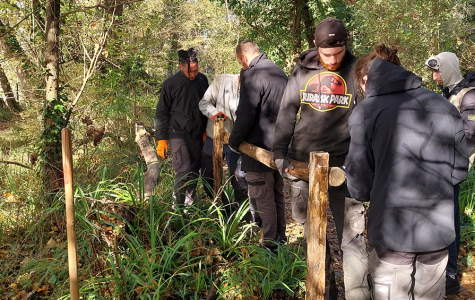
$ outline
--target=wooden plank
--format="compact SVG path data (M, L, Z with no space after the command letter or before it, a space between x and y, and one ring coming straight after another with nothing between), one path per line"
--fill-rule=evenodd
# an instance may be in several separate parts
M223 178L222 179L223 171L223 153L224 131L224 118L216 118L214 123L213 134L213 169L214 185L215 197L217 205L221 205L220 189L221 189Z
M272 152L266 150L248 143L244 142L240 145L239 150L243 153L273 169L277 170L274 160L274 156ZM294 165L294 169L289 171L290 174L302 180L309 181L309 173L308 164L303 162L290 159L290 162ZM330 186L339 186L344 183L346 178L345 173L341 168L336 167L332 167L330 171L330 176L329 180ZM229 142L229 138L230 134L226 133L224 137L224 142Z
M67 127L61 130L62 144L63 170L65 192L66 212L68 251L69 278L70 284L70 300L79 300L79 287L77 267L77 247L76 242L75 221L74 204L73 181L73 173L71 137L71 132Z
M329 157L329 153L323 153L311 152L309 168L310 172L309 177L309 195L307 213L307 258L306 299L324 300L325 288L325 275L326 235L328 195Z

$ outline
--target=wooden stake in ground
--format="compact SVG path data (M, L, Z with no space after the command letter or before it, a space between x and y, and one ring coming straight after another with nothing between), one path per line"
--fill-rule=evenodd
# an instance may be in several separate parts
M238 147L241 152L271 168L276 170L277 168L274 161L274 156L272 152L266 150L248 143L244 142ZM290 159L290 162L294 165L294 169L288 171L290 174L302 180L309 181L309 171L308 164L298 161ZM331 167L329 177L329 186L340 186L346 180L345 173L341 168L337 167ZM224 142L229 142L229 138L230 134L226 133L224 137Z
M223 153L224 131L224 118L216 118L214 123L213 134L213 169L214 185L215 197L217 205L221 205L220 195L219 191L221 187L222 183L223 167Z
M329 166L329 154L320 152L310 152L309 177L309 195L307 213L307 259L306 298L314 300L323 300L325 289L325 274L326 236L328 193Z
M71 132L67 127L61 130L62 145L63 171L65 192L66 210L67 233L68 249L69 278L70 284L70 300L79 300L79 288L77 268L77 247L76 243L75 220L74 204L73 181L73 174L71 136Z

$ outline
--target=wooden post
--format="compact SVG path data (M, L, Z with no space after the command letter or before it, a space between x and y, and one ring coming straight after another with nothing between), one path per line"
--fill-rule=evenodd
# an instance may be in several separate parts
M213 169L214 185L215 197L217 205L221 205L221 200L219 191L221 187L222 183L223 165L223 153L224 131L224 118L217 118L214 123L213 134Z
M306 293L306 299L319 300L323 300L325 289L325 274L326 236L327 214L329 174L329 154L321 152L310 152L309 177L309 195L307 213L307 264Z
M69 277L70 285L70 300L79 300L79 288L77 266L77 251L75 227L74 199L73 188L73 172L72 159L71 132L67 127L61 130L62 144L63 171L65 191L66 211L67 232L68 250Z

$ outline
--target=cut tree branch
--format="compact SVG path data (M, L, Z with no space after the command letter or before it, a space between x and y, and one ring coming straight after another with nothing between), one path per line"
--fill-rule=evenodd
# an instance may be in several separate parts
M0 163L11 164L23 167L28 169L32 169L32 167L27 165L22 164L17 162L7 161L0 160Z

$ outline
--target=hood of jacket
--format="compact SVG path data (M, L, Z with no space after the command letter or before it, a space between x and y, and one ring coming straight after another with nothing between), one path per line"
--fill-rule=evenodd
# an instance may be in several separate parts
M296 64L300 66L308 69L312 69L319 70L324 68L319 59L318 48L313 48L303 52L299 57L299 58ZM346 49L344 58L343 59L342 64L348 63L350 61L355 58L352 54L348 49Z
M455 54L450 52L442 52L442 53L432 56L428 60L433 59L437 60L439 67L439 71L441 75L443 83L443 87L449 89L450 93L454 87L461 81L464 79L460 70L459 60Z
M366 85L366 97L402 92L419 88L422 83L422 78L409 71L408 71L401 67L379 58L375 58L371 63L368 73L368 79Z

